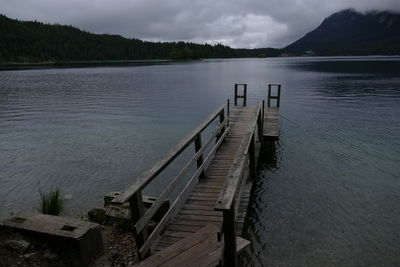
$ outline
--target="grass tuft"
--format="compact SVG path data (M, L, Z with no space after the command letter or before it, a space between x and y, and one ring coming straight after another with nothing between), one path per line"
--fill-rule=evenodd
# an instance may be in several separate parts
M41 213L51 215L60 215L63 210L64 206L63 205L63 200L59 189L54 189L56 190L45 193L40 192L41 202L41 206L39 210Z

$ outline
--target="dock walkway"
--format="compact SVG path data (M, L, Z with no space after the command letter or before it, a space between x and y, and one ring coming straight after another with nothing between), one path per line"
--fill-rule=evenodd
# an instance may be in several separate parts
M159 251L188 236L206 226L212 225L221 228L223 219L222 211L215 211L214 208L225 181L241 142L247 129L249 128L252 121L257 118L257 107L253 106L249 107L236 107L231 110L229 125L230 130L221 146L218 150L206 171L204 177L200 179L182 208L174 219L166 228L159 241L154 246L154 251Z
M140 177L125 191L111 202L115 204L129 203L140 261L139 266L215 266L221 264L225 266L237 266L236 254L251 243L240 237L250 197L250 192L256 176L256 167L263 140L277 139L279 135L279 111L280 85L278 97L271 96L271 88L269 87L267 110L262 103L252 106L246 106L247 85L238 83L235 87L235 106L230 109L229 104L221 106L191 133L179 143L162 159ZM191 144L195 146L195 154L166 186L153 204L146 209L143 204L142 190L153 180ZM157 214L176 186L183 182L183 177L190 175L176 198L169 201L170 205L152 230L148 225ZM204 143L202 139L203 131L217 120L219 124L212 132L211 136ZM270 99L277 99L278 107L270 107ZM239 86L243 86L243 95L238 94ZM239 98L243 98L243 106L237 104ZM195 167L194 175L189 171Z

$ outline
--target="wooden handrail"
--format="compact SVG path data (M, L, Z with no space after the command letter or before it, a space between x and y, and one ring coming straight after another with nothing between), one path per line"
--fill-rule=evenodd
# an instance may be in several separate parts
M250 122L250 126L244 136L241 142L231 167L226 178L218 199L214 207L214 209L223 213L223 222L220 237L224 241L223 266L237 266L237 259L236 254L237 250L236 243L236 232L235 227L236 215L240 202L241 193L243 192L247 177L246 171L251 175L255 176L255 152L256 130L257 124L260 128L262 119L262 106L260 103L257 109L255 118Z
M123 203L129 201L129 199L153 180L159 174L176 158L184 151L187 146L189 146L199 133L200 133L218 116L224 111L226 105L224 104L219 107L202 123L187 136L183 139L173 148L165 155L165 157L158 161L153 167L148 170L141 176L125 191L119 196L112 201L112 203L117 204Z
M205 159L202 164L198 168L194 174L191 178L186 184L184 188L177 197L169 209L144 243L139 250L139 256L142 256L146 254L150 248L151 245L158 236L163 230L165 226L169 221L180 209L184 203L190 192L192 187L196 184L198 179L200 175L204 170L208 164L213 158L213 156L224 140L227 135L229 131L229 127L227 127L224 132Z
M215 210L221 211L228 210L232 208L233 201L237 191L238 185L243 174L244 170L245 163L248 152L258 120L258 117L261 116L261 105L259 105L257 111L257 115L250 125L243 139L242 140L231 167L226 178L218 199L215 205Z
M220 134L220 131L226 127L228 123L228 119L225 119L218 127L213 134L209 137L207 141L196 153L167 186L165 188L152 205L145 213L142 218L138 221L134 227L137 234L144 229L144 228L154 215L162 204L163 204L165 199L168 195L175 187L179 182L184 175L186 175L196 162L203 154L206 148L213 142L215 137Z

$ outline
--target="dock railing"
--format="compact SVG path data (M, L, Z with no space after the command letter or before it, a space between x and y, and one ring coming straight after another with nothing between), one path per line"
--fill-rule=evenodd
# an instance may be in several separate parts
M267 103L269 108L271 105L271 100L274 99L276 100L276 107L279 107L280 105L281 88L281 84L268 84L268 92ZM273 95L273 93L272 91L275 86L277 95Z
M217 150L227 135L229 130L228 116L225 117L226 105L223 105L218 108L201 124L173 148L160 160L135 181L130 187L111 202L115 204L119 204L129 202L133 224L134 233L136 240L139 257L141 260L149 253L151 245L158 237L172 217L178 212L190 194L192 188L196 185L198 180L203 174L206 168ZM195 153L179 172L166 186L153 204L146 210L143 203L142 190L151 182L155 179L183 152L192 144L195 146ZM182 183L182 179L193 167L195 163L197 166L196 171L187 182L184 187L172 203L167 211L152 232L148 233L147 225L173 190ZM219 124L205 143L202 142L202 133L217 118L219 118ZM213 144L209 153L205 155L207 148Z
M236 247L236 241L235 222L240 202L240 198L242 194L248 178L255 179L256 175L256 144L262 142L263 120L263 111L262 104L258 104L257 116L255 116L242 140L234 159L233 163L226 178L218 199L215 205L215 210L223 212L223 221L220 238L224 243L223 262L223 266L237 266Z

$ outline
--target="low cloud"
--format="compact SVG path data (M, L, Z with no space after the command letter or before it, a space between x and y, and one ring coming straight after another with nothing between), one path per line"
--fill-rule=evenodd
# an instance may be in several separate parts
M220 43L234 47L256 48L261 47L283 47L318 26L324 18L337 11L352 7L359 11L378 10L388 10L400 12L400 0L394 0L328 0L238 0L234 1L224 0L215 1L207 0L170 0L166 1L158 0L85 0L5 0L0 3L0 12L10 17L25 20L35 20L52 23L68 24L91 32L117 34L130 38L137 38L156 41L175 41L179 40L203 43Z

